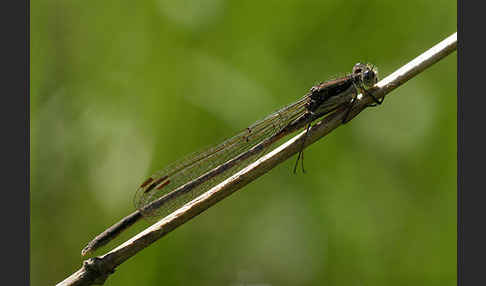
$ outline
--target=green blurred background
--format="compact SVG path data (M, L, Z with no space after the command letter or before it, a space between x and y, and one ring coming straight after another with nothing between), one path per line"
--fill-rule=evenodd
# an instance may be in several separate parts
M383 77L456 31L456 1L280 1L166 0L131 2L123 1L43 1L31 1L31 285L52 285L62 280L81 266L80 250L90 239L125 215L133 211L132 198L137 186L150 174L186 154L230 136L273 111L301 97L315 83L349 72L356 62L370 62L378 66ZM456 285L456 52L419 75L389 95L381 107L367 110L357 118L306 150L306 174L291 174L294 157L157 242L120 266L104 285ZM149 225L145 221L95 254L100 255Z

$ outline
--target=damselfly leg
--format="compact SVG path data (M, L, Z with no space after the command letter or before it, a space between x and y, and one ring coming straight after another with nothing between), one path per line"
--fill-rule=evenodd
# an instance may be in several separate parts
M305 141L308 135L309 130L311 126L311 123L309 123L306 129L302 143L296 162L294 166L293 173L295 174L296 172L299 160L300 158L303 173L305 173L304 164L304 153Z
M365 93L366 95L371 97L375 103L367 105L369 106L367 107L374 107L382 104L384 100L385 97L383 96L380 101L379 99L378 99L372 94L367 91L365 91Z

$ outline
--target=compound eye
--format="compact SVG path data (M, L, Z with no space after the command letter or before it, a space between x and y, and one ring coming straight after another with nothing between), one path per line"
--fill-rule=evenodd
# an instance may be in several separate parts
M360 63L358 63L354 65L353 70L353 74L358 74L362 72L363 70L363 65Z
M363 75L363 79L364 81L367 85L371 85L375 83L374 73L372 71L368 70L366 70Z
M371 72L368 70L367 69L364 73L364 77L366 81L367 80L371 79Z

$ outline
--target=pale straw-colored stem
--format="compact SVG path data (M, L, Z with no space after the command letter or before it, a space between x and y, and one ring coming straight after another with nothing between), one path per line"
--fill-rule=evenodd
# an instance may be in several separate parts
M143 249L186 222L259 177L301 150L305 130L231 177L227 179L161 220L144 230L121 245L101 256L85 260L82 268L57 285L82 285L103 284L107 277L114 272L116 267ZM371 93L377 98L381 98L419 73L457 49L457 32L450 36L379 82L376 85ZM347 111L345 107L317 122L309 131L305 140L305 146L312 144L342 124L342 120ZM353 108L349 116L353 118L374 101L368 96L364 96Z

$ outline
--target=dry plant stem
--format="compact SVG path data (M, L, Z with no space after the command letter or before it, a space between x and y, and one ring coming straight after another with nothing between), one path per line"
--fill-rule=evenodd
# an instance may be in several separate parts
M304 130L296 136L234 175L143 231L111 251L101 256L84 261L83 267L57 285L82 285L103 284L107 277L114 271L117 266L157 240L207 209L224 198L261 176L277 165L286 160L300 150L305 132ZM457 36L455 33L378 83L371 93L377 98L381 98L405 82L444 57L456 50ZM346 113L346 107L344 106L334 113L326 117L317 123L310 129L305 141L305 146L312 144L342 124L343 117ZM364 96L353 108L349 116L353 118L374 101L368 96Z

